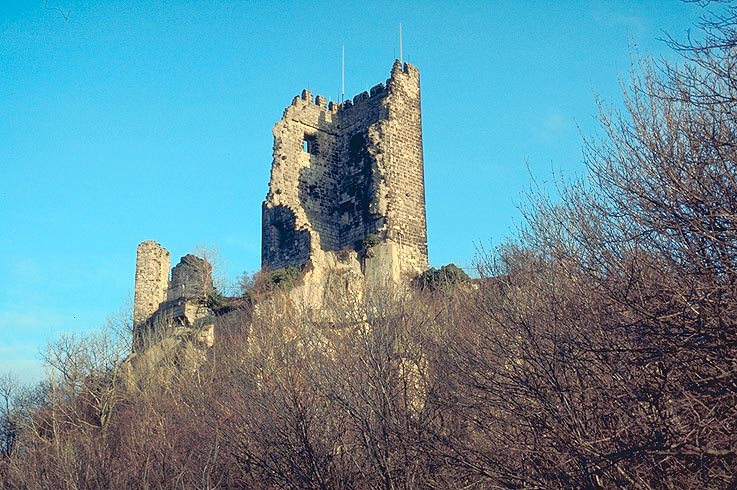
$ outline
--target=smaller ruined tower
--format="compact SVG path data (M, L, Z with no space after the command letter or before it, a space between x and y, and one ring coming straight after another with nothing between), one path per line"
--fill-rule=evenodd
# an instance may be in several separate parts
M372 245L373 266L362 272L368 276L378 271L394 280L423 272L428 267L419 73L417 67L395 61L388 80L340 104L328 103L324 97L303 90L301 97L296 97L274 128L274 150L269 191L263 205L262 234L262 265L267 268L310 265L314 269L334 262L329 255L352 250L360 251L368 243Z
M180 262L171 270L171 279L167 298L168 300L185 299L206 300L207 296L213 292L212 267L208 261L192 254L189 254L181 258Z
M170 278L170 254L164 247L153 241L146 241L139 244L137 251L133 318L134 322L132 347L134 352L142 352L153 342L157 342L177 329L183 329L193 334L199 340L211 346L214 338L214 315L209 306L208 300L214 291L212 276L212 267L207 260L191 254L182 257L179 263L172 269Z
M170 255L166 249L154 241L146 241L139 244L137 248L133 318L134 326L138 326L149 319L167 299L167 293L169 285Z

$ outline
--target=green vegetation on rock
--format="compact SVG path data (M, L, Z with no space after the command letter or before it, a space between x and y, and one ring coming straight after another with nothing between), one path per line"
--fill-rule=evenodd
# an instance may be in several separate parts
M449 287L461 283L470 281L470 277L459 267L451 263L438 268L431 267L417 278L417 284L420 289L436 290L436 289Z

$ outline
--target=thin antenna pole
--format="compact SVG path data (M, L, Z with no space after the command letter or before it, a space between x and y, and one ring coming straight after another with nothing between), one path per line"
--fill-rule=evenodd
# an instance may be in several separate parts
M400 63L403 63L402 44L402 25L400 21L399 26L399 53Z
M345 47L343 44L342 49L342 53L341 76L341 104L344 100L345 90Z

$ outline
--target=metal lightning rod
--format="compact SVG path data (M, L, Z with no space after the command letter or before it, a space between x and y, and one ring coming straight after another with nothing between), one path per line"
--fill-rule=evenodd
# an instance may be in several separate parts
M403 63L402 46L402 25L400 21L399 26L399 49L400 59L400 63Z
M342 49L341 72L341 102L342 104L344 100L345 90L345 48L343 44Z

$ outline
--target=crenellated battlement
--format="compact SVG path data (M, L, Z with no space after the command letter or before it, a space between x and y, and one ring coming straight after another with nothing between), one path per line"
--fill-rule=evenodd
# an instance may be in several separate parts
M399 77L404 77L408 76L416 78L419 82L419 70L414 66L407 63L402 64L397 60L395 60L390 77L383 83L379 83L375 85L368 91L361 92L352 98L347 99L341 103L330 101L322 95L315 95L307 89L303 89L300 95L294 97L290 106L295 106L314 105L326 111L334 113L342 110L346 110L371 100L371 99L385 97L392 87L396 86Z
M369 93L365 91L361 93L353 97L353 105L357 105L369 99Z

